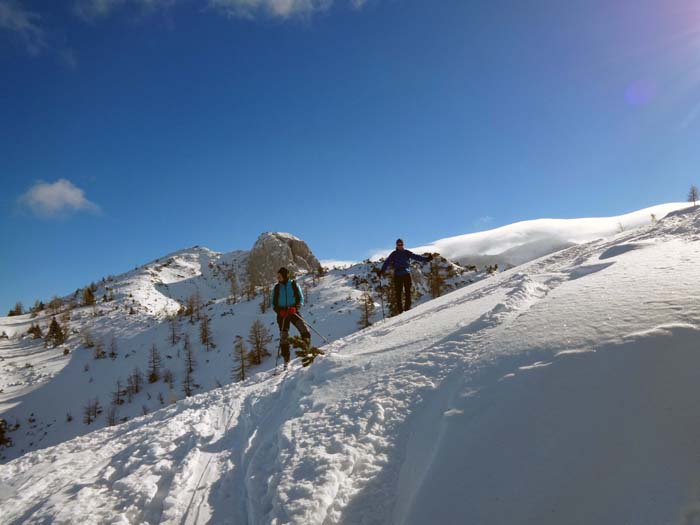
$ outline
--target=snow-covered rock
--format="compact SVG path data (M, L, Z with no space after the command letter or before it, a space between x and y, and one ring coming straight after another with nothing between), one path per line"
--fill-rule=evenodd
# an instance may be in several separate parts
M319 262L304 241L288 233L268 232L259 236L250 253L248 260L248 276L253 279L256 284L275 282L277 272L280 267L286 267L295 274L306 273L316 271L319 266Z

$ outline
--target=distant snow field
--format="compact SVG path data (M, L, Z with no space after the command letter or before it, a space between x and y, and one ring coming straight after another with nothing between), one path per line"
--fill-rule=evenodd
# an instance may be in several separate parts
M427 266L413 269L422 296L413 310L383 321L378 302L371 327L358 331L358 301L373 284L370 266L361 264L330 272L317 282L300 278L309 293L308 321L332 341L308 369L293 361L290 373L273 374L273 355L246 382L230 383L232 337L260 317L273 330L271 315L261 315L258 300L228 304L226 283L220 279L219 269L243 264L246 253L216 254L205 249L184 250L113 280L114 303L74 310L71 324L105 341L118 338L118 358L97 360L77 343L69 357L22 335L32 321L28 316L0 318L0 329L11 337L0 341L0 410L2 417L21 426L8 435L17 443L3 451L10 460L0 465L0 523L29 523L398 524L585 524L686 525L700 523L700 388L700 210L671 203L612 219L530 222L441 241L415 251L435 251L469 266L473 257L492 257L487 262L515 268L493 274L444 263L451 274L448 293L430 301ZM145 369L147 353L154 342L179 379L182 374L182 342L168 344L172 323L165 318L195 291L202 297L217 347L207 352L197 341L199 326L180 316L176 333L197 345L195 378L202 393L183 399L162 382L146 385L137 402L119 406L128 421L91 432L78 413L67 423L66 406L78 412L88 398L101 395L106 409L114 382L131 371L135 362Z

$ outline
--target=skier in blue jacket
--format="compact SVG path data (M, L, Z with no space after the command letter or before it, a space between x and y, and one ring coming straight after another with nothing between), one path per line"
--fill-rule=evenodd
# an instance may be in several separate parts
M287 269L283 267L278 270L277 276L278 282L272 291L271 303L277 315L277 320L280 332L280 350L285 362L284 367L287 368L290 357L290 346L288 340L290 324L295 326L304 340L310 344L311 337L305 323L300 315L300 310L304 303L304 297L302 292L295 280L289 278L289 273Z
M425 257L416 254L404 248L404 243L402 239L396 240L396 250L391 253L387 258L378 273L381 276L391 264L394 269L394 277L393 279L395 291L397 313L411 309L411 289L412 283L410 271L410 259L422 262L427 262L432 260L432 255ZM402 292L405 296L402 304Z

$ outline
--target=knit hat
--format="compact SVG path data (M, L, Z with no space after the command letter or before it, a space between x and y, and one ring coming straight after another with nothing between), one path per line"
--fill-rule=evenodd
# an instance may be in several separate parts
M282 275L283 279L286 280L287 280L289 275L289 271L284 267L282 267L278 270L278 274Z
M399 244L404 244L404 241L400 238L396 240L396 244L398 245Z

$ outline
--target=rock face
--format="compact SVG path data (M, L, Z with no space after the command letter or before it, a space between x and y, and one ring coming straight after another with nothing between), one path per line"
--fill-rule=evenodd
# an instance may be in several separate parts
M248 261L248 277L257 285L276 282L277 270L281 267L286 267L294 274L302 273L316 270L320 264L305 242L287 233L268 232L260 235L250 253Z

